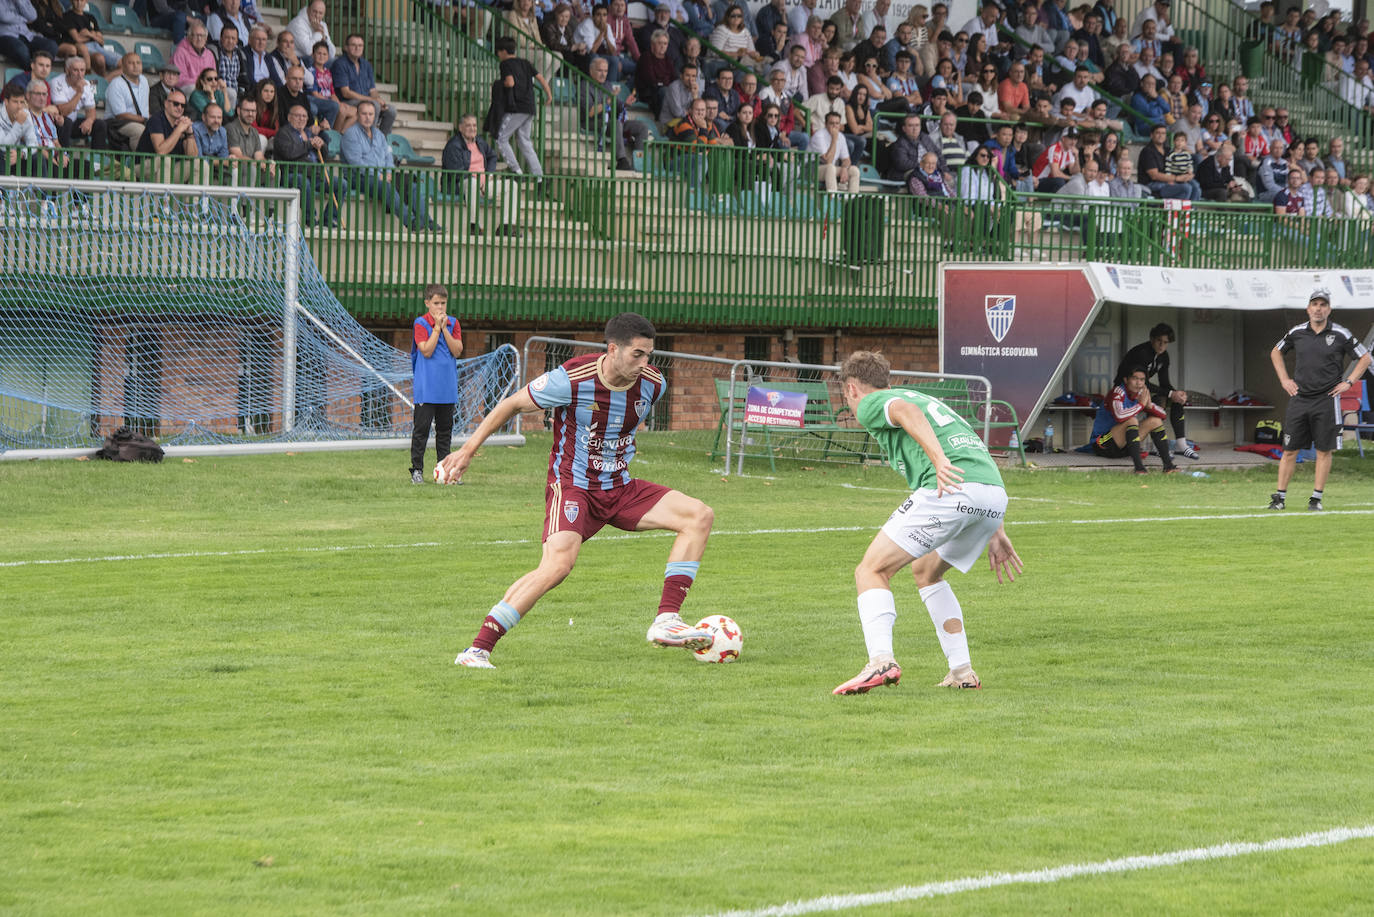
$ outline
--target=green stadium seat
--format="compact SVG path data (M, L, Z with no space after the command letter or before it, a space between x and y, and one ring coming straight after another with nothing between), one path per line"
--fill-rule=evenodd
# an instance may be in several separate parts
M127 5L115 3L111 8L111 30L125 34L136 35L162 35L166 33L162 30L144 25L138 18L133 9Z
M16 77L26 72L23 68L13 67L9 67L4 70L3 79L3 84L0 85L7 85Z
M333 130L324 130L321 135L325 142L324 157L327 161L337 160L341 152L342 134Z
M410 165L432 165L436 160L431 156L420 156L416 154L407 138L394 131L388 138L394 157L399 164Z
M148 73L159 71L165 62L162 52L157 46L145 41L136 41L133 46L134 52L138 54L143 63L144 70Z
M102 32L106 31L109 25L106 21L103 14L97 4L88 2L86 11L95 21L98 30Z
M102 105L106 98L109 84L107 79L95 74L90 74L87 78L94 82L95 88L95 100L98 105Z
M103 46L106 51L115 55L121 59L126 52L124 46L117 40L106 37L103 42Z

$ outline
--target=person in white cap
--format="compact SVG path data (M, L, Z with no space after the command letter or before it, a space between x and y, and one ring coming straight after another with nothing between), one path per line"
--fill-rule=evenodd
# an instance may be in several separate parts
M1290 397L1284 423L1277 489L1272 495L1268 509L1285 510L1287 488L1295 469L1298 451L1314 445L1316 452L1314 490L1308 502L1309 511L1322 511L1323 493L1337 443L1341 424L1338 397L1355 385L1369 368L1371 357L1360 341L1344 326L1329 321L1331 306L1329 289L1317 288L1312 291L1307 308L1309 321L1292 327L1271 350L1271 359L1281 385ZM1295 353L1294 373L1288 374L1284 356L1290 349Z

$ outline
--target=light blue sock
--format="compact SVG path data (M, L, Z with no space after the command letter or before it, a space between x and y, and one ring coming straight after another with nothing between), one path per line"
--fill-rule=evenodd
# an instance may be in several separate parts
M665 569L664 579L670 576L679 575L686 576L693 581L700 567L700 562L682 561L676 562L667 562Z
M514 607L504 601L500 601L491 608L489 615L493 618L508 632L516 626L521 620L521 615Z

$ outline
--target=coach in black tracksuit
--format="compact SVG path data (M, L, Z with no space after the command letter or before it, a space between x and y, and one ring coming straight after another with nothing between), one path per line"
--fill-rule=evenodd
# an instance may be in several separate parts
M1309 322L1292 327L1271 350L1271 359L1281 385L1290 396L1284 424L1277 490L1271 497L1268 509L1279 510L1285 509L1286 489L1295 469L1298 451L1313 445L1316 451L1314 490L1308 504L1308 510L1322 511L1322 495L1340 430L1339 397L1358 382L1370 365L1370 355L1350 331L1341 325L1329 322L1330 296L1328 289L1320 288L1312 291L1307 308ZM1289 349L1295 352L1295 372L1289 376L1283 356ZM1348 359L1355 359L1354 368L1347 372Z
M1174 435L1173 453L1197 460L1200 454L1190 446L1186 438L1184 409L1188 394L1182 390L1175 390L1169 376L1170 358L1166 347L1175 340L1175 331L1168 323L1160 323L1151 328L1149 340L1133 347L1126 353L1117 369L1115 378L1119 380L1128 375L1133 368L1144 367L1146 374L1147 384L1152 398L1168 408L1171 427ZM1150 379L1158 379L1157 384Z

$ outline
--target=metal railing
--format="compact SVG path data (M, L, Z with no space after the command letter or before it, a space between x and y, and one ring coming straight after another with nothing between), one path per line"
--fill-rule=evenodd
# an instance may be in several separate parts
M1335 268L1374 264L1374 237L1369 220L1279 216L1265 205L1199 204L1181 212L1156 201L1013 194L1004 183L975 182L990 195L986 200L921 198L902 194L832 194L821 189L810 154L651 143L644 180L550 175L541 183L500 171L479 176L430 168L367 169L344 165L249 162L69 150L64 165L37 151L20 150L16 165L0 150L0 172L23 175L181 183L193 197L199 184L296 188L301 194L304 240L333 292L354 315L377 322L407 318L426 283L448 284L454 313L475 320L599 322L630 308L663 322L753 327L933 328L939 265L943 261L990 260L1025 262L1095 260L1180 267ZM26 215L0 213L0 220L46 218L41 209Z
M1374 120L1340 96L1341 79L1329 82L1322 79L1324 66L1303 65L1304 53L1297 49L1280 49L1278 54L1259 32L1257 16L1231 3L1211 4L1206 8L1189 0L1182 0L1171 7L1175 41L1183 47L1195 47L1213 82L1229 82L1244 70L1250 70L1250 97L1258 114L1263 107L1287 108L1302 136L1318 136L1324 141L1337 136L1346 141L1347 158L1368 167L1374 163Z

